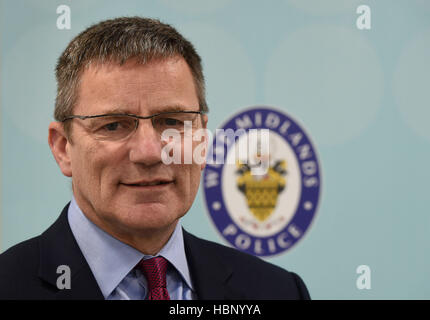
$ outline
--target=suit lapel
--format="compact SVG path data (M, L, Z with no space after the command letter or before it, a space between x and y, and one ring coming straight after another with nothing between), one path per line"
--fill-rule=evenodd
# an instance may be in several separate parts
M69 204L63 210L60 216L52 226L41 235L40 240L40 256L39 277L53 286L53 290L57 291L55 298L62 299L104 299L104 298L91 271L89 266L79 248L68 223L67 215ZM57 280L63 273L57 273L57 267L64 265L70 268L71 280L71 288L59 290L57 287Z
M240 299L241 295L229 286L229 284L233 276L233 271L229 265L228 265L207 246L204 241L194 236L183 230L184 238L185 250L192 280L198 299L205 300L227 300Z

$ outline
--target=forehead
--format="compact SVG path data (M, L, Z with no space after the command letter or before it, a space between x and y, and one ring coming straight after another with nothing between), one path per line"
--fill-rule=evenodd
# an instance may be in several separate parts
M78 99L74 113L88 115L122 111L142 115L148 115L158 112L178 110L198 110L198 99L192 73L186 61L181 57L170 58L153 60L144 64L139 63L135 60L129 60L121 65L115 62L99 63L92 63L83 71L78 91Z

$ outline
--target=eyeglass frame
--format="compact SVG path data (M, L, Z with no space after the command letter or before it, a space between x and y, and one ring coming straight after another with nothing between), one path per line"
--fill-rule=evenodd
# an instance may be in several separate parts
M201 115L209 113L206 111L201 110L199 111L187 111L183 110L185 111L170 111L157 113L149 116L141 116L133 114L123 113L111 113L107 114L91 115L87 116L79 115L73 115L66 117L59 122L64 122L68 120L76 119L80 119L82 120L94 118L113 116L113 117L118 116L129 116L136 119L143 119L141 120L149 119L162 115L174 114L178 113L197 114L201 114Z
M126 116L139 120L151 119L161 115L175 114L179 113L192 114L198 114L203 115L208 113L208 111L201 110L197 111L195 111L177 110L179 111L171 111L161 112L148 116L141 116L133 114L123 113L113 113L94 115L90 115L86 116L82 115L73 115L66 117L59 122L65 123L64 122L69 120L78 119L82 120L89 119L105 117ZM139 121L136 121L136 125L134 129L134 133L137 130L139 125Z

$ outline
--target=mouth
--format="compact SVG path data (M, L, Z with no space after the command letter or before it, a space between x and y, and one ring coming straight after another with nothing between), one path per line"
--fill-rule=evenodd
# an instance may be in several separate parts
M160 180L154 180L152 181L147 181L131 183L120 183L120 184L128 187L139 188L157 188L165 186L167 186L174 183L174 181Z

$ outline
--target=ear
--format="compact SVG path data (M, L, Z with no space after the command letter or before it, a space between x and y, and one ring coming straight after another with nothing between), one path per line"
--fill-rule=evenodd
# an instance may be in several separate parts
M72 172L70 156L69 151L70 143L65 133L63 124L59 122L50 122L49 129L48 142L52 153L63 174L68 177L72 177Z
M202 128L207 129L208 116L205 114L203 114L202 119ZM204 137L205 149L207 151L208 149L208 140L209 138L207 134L207 130L205 130L205 139ZM205 170L204 169L206 165L206 161L204 161L201 165L201 170ZM207 155L207 152L206 152L205 153L205 159Z

